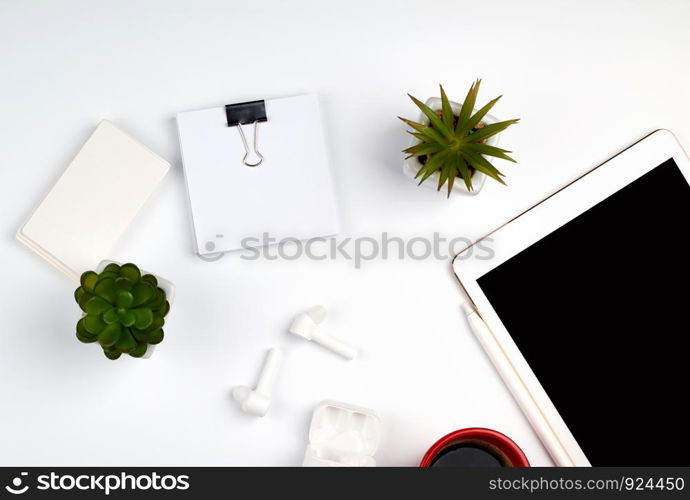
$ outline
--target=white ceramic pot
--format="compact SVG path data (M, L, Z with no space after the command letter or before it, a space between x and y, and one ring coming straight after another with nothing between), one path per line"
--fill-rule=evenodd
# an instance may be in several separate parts
M453 192L474 195L478 194L488 177L483 173L475 170L472 176L472 181L473 191L468 190L463 180L458 178L453 186ZM405 160L403 166L403 170L406 175L416 181L415 176L421 167L423 166L417 157L412 157ZM422 185L437 189L440 174L437 172L430 176ZM440 97L432 97L426 100L426 105L435 110L441 110L442 106ZM500 121L491 114L487 114L481 121L488 125ZM498 146L500 133L488 138L486 144L493 146ZM456 102L450 101L451 107L455 115L459 114L462 105ZM420 110L420 114L416 122L423 124L429 124L428 118ZM411 136L410 146L416 145L420 141L413 136ZM489 162L493 162L493 157L485 157ZM472 112L476 113L476 109Z
M151 274L158 280L158 287L162 289L166 294L166 298L170 304L172 310L172 305L175 293L175 287L173 283L168 280L148 271L141 269L141 274ZM112 263L122 265L122 263L109 260L103 260L98 264L96 271L98 273L102 272L106 266ZM138 359L147 359L152 355L156 347L155 345L149 344L146 353Z

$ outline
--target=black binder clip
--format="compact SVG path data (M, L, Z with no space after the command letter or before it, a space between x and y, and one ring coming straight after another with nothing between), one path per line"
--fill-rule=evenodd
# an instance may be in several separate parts
M245 151L243 162L246 166L255 167L261 164L264 159L257 147L258 135L257 124L260 122L266 122L265 100L257 100L243 103L231 104L225 106L228 127L236 126L240 135ZM254 127L253 147L254 151L259 161L252 163L247 161L250 151L242 126L253 123Z

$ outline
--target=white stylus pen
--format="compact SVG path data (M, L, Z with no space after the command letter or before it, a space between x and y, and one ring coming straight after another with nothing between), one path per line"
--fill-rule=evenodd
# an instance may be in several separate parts
M470 328L480 343L508 388L542 441L547 445L547 449L558 466L575 466L557 438L515 369L488 327L484 321L468 302L462 302L462 308L467 318Z

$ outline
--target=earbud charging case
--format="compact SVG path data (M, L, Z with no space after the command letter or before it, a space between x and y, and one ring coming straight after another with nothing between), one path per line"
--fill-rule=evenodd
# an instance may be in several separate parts
M322 401L313 412L309 433L309 441L303 462L303 466L329 466L333 467L342 466L348 467L369 466L377 466L373 456L379 445L382 427L381 420L375 412L368 409L334 401Z

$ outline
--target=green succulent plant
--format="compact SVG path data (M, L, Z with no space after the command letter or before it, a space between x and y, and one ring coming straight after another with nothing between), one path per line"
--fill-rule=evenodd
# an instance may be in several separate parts
M111 360L118 359L123 352L135 357L141 357L146 353L149 344L154 345L160 343L164 337L164 318L171 308L165 293L158 285L157 279L153 275L147 274L142 275L138 267L131 263L120 265L113 263L107 265L101 273L90 271L83 273L80 280L81 286L75 290L74 297L85 315L76 324L76 336L81 342L88 343L98 342L103 349L105 356Z
M417 157L422 165L414 178L420 178L420 185L436 172L440 174L437 191L446 183L449 197L457 177L462 178L468 190L472 190L472 174L476 171L481 172L503 184L503 174L484 157L489 156L517 162L507 154L512 152L486 144L488 138L497 134L520 120L514 119L486 125L482 120L501 97L495 98L473 114L481 80L476 80L471 86L458 115L454 113L444 89L440 86L442 109L436 111L408 93L411 99L420 109L429 121L425 124L398 117L414 130L408 132L420 141L402 151L409 155L405 158Z

